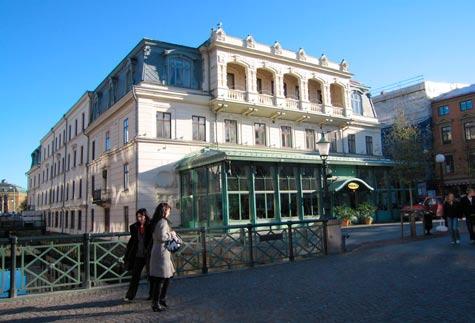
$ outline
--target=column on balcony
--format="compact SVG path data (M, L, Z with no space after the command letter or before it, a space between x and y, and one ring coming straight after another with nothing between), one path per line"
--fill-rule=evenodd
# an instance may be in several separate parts
M256 72L256 80L255 78L256 91L258 95L258 103L266 105L274 105L275 87L276 89L275 74L271 70L263 68L258 68Z

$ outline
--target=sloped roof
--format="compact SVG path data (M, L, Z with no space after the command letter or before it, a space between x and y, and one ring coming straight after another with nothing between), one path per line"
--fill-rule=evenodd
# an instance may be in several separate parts
M439 101L453 98L469 94L475 93L475 84L474 84L461 88L456 89L446 93L440 95L434 98L433 101Z
M319 154L316 152L294 151L281 149L250 148L226 147L214 147L212 148L205 148L195 153L193 153L185 157L176 164L176 170L186 170L227 160L287 163L310 164L321 164L322 162ZM390 160L382 157L370 156L346 156L339 154L329 156L327 160L329 165L357 165L380 166L389 166L394 163Z

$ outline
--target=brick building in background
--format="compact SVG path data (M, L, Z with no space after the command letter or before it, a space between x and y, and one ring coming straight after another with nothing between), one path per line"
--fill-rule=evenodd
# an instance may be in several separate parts
M475 83L473 85L451 91L434 98L431 105L432 109L433 125L433 138L434 136L433 149L435 154L443 154L445 157L445 161L442 165L443 175L441 176L440 164L436 166L436 175L439 182L442 178L446 190L459 194L463 194L469 186L475 187L475 111L474 107L475 95Z

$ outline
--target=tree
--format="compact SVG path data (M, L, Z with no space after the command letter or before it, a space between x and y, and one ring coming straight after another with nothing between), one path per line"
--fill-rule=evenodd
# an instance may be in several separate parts
M21 212L27 210L28 206L27 205L27 201L28 200L24 199L19 206L19 211Z
M390 172L390 176L394 179L399 182L401 186L405 186L409 188L410 206L414 205L413 200L412 191L417 183L425 179L427 162L430 162L428 153L424 151L422 137L418 128L410 123L406 118L403 111L398 111L393 125L386 138L386 142L388 149L388 153L395 163Z

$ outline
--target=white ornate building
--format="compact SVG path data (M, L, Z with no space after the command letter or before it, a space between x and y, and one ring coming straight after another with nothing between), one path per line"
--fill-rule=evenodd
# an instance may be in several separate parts
M383 189L386 168L391 163L382 157L380 127L370 100L367 87L353 80L346 61L332 62L324 55L314 58L301 49L295 52L284 49L277 41L271 46L258 43L250 35L242 39L228 36L219 25L207 41L197 48L143 39L94 91L87 92L65 115L40 142L40 148L35 151L33 165L29 172L29 204L45 214L49 231L74 233L88 231L124 231L135 219L135 211L145 206L151 214L159 201L168 201L173 205L172 220L185 226L208 225L281 220L288 218L318 217L321 212L320 166L321 160L314 147L324 131L333 145L329 160L338 194L334 194L334 203L356 203L355 194L341 190L341 183L355 178L369 191ZM360 199L372 199L379 204L389 199L378 193L371 195L364 193ZM76 119L80 126L76 134ZM83 114L86 121L82 128Z

